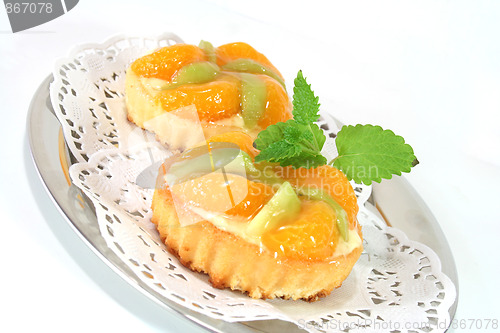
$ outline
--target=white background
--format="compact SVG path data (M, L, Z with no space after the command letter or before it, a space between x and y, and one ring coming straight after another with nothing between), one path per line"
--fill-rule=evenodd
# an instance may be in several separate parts
M421 163L406 177L431 209L446 235L455 257L460 281L459 304L456 319L500 319L498 278L500 274L498 252L500 215L498 208L500 177L500 1L368 1L364 2L266 1L108 1L82 0L75 8L62 17L24 32L12 34L5 10L0 8L0 107L1 111L0 214L1 222L0 259L0 331L103 332L107 331L128 332L199 330L195 325L176 319L121 280L91 252L73 232L51 202L36 175L29 153L26 131L26 117L30 101L37 87L52 70L55 59L66 55L75 44L101 42L118 33L155 36L163 32L174 32L187 42L196 44L202 38L216 45L236 41L248 42L266 55L281 70L289 85L298 70L302 69L318 95L323 108L347 124L366 123L378 124L404 136L413 147Z

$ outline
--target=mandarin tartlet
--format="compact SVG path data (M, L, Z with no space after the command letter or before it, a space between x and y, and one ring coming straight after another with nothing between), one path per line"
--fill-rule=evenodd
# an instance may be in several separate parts
M164 47L136 60L127 70L125 93L128 119L140 127L153 132L161 142L173 150L182 150L200 142L214 135L232 131L242 131L255 138L258 132L275 123L285 121L291 118L291 104L285 89L282 75L265 56L246 43L231 43L214 48L210 43L202 41L199 46L180 44Z
M236 143L241 158L239 162L225 165L218 174L213 166L206 172L194 166L192 172L196 177L175 176L176 170L183 170L188 161L192 167L196 162L188 159L197 154L188 152L189 158L181 161L178 169L166 162L160 173L152 204L153 214L152 220L168 250L178 257L181 263L192 270L209 274L211 284L217 288L229 288L247 293L252 298L272 299L277 297L287 299L314 301L327 295L342 284L362 252L362 234L356 219L358 209L357 200L352 187L344 174L335 168L327 165L309 169L285 167L265 162L255 163L254 158L258 152L252 145L252 137L241 132L216 135L208 143L211 156L216 156L219 143ZM186 210L198 217L188 224L181 222L181 217L185 216ZM245 167L245 175L235 169L234 164ZM228 192L232 203L224 205Z

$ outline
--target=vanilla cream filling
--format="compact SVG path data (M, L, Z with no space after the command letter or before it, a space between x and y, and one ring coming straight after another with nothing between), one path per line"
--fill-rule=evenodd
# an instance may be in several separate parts
M334 257L342 255L346 255L350 254L353 250L361 246L362 242L362 240L359 234L358 233L356 228L354 229L349 229L348 237L348 241L346 241L341 237L339 237L339 241L337 245L334 253Z
M143 86L147 88L152 89L152 92L151 90L152 95L156 95L158 93L163 89L161 88L165 86L170 82L165 80L157 78L154 78L140 77L140 81Z

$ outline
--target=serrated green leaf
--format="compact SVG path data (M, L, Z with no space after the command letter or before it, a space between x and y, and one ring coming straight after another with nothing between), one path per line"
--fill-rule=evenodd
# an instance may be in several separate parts
M301 148L298 145L289 143L283 140L272 143L266 148L262 150L258 156L256 156L255 161L258 162L266 160L270 162L279 162L287 158L291 158L297 155L301 152Z
M292 111L294 119L298 123L306 125L314 122L319 119L319 98L315 96L311 88L310 84L308 84L301 71L299 71L294 81L294 85L293 92L294 90L293 101L293 111Z
M325 137L324 133L317 124L311 124L309 133L311 133L316 146L319 152L323 147L326 140L326 135Z
M306 169L318 167L327 163L326 159L323 155L319 154L312 154L305 152L301 152L293 157L283 159L279 162L281 166L291 166L294 168L306 168Z
M374 181L379 182L383 179L391 179L393 174L399 175L403 172L410 172L413 163L416 158L411 146L405 143L404 139L400 136L396 135L390 130L383 130L380 126L366 125L357 125L355 126L344 126L338 134L336 140L336 144L339 155L334 161L333 166L343 171L350 180L354 180L357 183L363 183L369 185Z
M303 138L303 132L300 127L296 126L285 127L283 134L286 141L292 144L300 142Z
M259 133L254 143L255 143L256 148L262 151L263 150L273 143L284 139L284 128L288 127L287 123L279 122L269 126L264 130Z

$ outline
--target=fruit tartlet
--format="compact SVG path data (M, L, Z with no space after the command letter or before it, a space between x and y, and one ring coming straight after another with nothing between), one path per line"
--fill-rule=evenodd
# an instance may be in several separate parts
M282 75L265 56L246 43L230 43L215 48L210 43L202 41L199 46L184 44L177 44L159 49L134 61L126 72L126 103L129 120L139 126L155 133L159 140L173 150L188 148L216 134L238 130L247 133L254 138L260 131L275 123L285 121L291 118L291 104L285 89Z
M255 164L255 156L259 153L252 145L253 137L241 132L228 132L211 137L207 146L187 150L173 163L167 161L160 173L152 204L153 212L152 220L156 225L162 239L169 250L178 257L182 264L195 271L207 273L213 286L219 288L229 288L247 293L251 298L267 298L301 299L312 301L327 295L342 284L362 252L362 234L356 218L358 207L354 191L345 175L335 168L326 165L311 169L283 167L275 163L261 162ZM198 159L210 155L211 163L203 165ZM182 216L188 216L189 223L182 222ZM228 148L224 143L233 143ZM231 152L235 148L238 156Z

